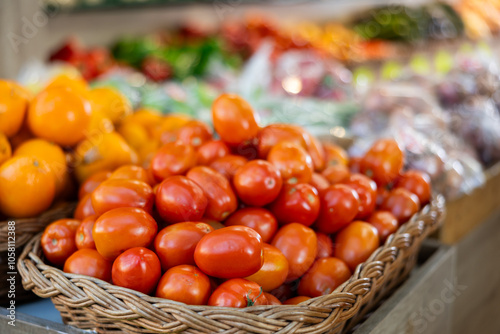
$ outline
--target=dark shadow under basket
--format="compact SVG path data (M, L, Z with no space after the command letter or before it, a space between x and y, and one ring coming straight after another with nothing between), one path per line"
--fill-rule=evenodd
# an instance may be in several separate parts
M374 252L366 262L359 265L351 278L330 294L305 301L298 305L268 306L255 306L242 309L204 306L193 306L150 296L83 275L68 274L43 262L39 235L33 238L26 246L18 261L18 269L23 279L24 289L33 290L40 297L51 298L55 306L60 312L65 323L84 329L95 330L100 333L114 333L121 331L128 333L216 333L260 333L264 334L279 333L343 333L356 324L384 295L388 293L407 276L415 264L418 251L423 240L438 227L444 216L444 197L438 196L408 222L404 224L380 247Z
M21 254L23 249L27 242L44 229L47 225L55 220L72 216L75 207L75 203L59 203L39 216L34 218L12 219L0 222L0 305L4 306L9 302L7 298L9 287L7 280L11 275L7 274L16 270L9 270L9 264L8 259L11 252L8 251L9 241L13 244L15 248L15 258L18 259ZM18 303L36 298L34 294L29 291L24 290L21 283L21 277L15 274L16 284L16 290L15 297L16 303ZM9 240L9 221L15 221L15 241L12 243L12 239Z

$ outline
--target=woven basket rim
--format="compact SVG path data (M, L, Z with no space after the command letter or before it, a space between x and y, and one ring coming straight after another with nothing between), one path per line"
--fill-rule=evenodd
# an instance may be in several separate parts
M67 299L76 298L70 291L85 289L84 293L88 298L88 289L95 289L100 298L115 298L119 305L113 304L114 309L118 308L133 309L137 313L129 317L136 318L151 311L165 312L164 308L185 314L182 318L188 322L199 320L201 314L204 318L216 314L227 317L236 316L248 318L248 322L266 319L269 326L275 325L279 327L280 318L274 314L277 309L285 312L279 312L281 317L296 313L305 317L310 313L329 313L328 318L333 317L335 322L347 320L355 315L360 306L362 298L370 291L373 281L379 279L385 275L385 265L393 263L400 255L402 250L408 249L416 243L420 244L424 238L436 230L443 220L445 212L445 201L442 195L432 197L431 202L404 224L393 234L364 262L358 265L350 278L330 294L312 298L296 305L276 305L254 306L240 309L236 308L190 305L170 300L150 296L137 291L117 286L99 279L83 275L65 273L60 269L47 265L35 252L41 253L40 244L41 232L33 237L26 245L18 260L18 269L23 279L23 285L25 289L32 290L41 297L52 297L62 295ZM300 329L296 333L319 332L320 324ZM147 311L141 311L134 307L130 308L130 303L123 300L132 300L142 305ZM184 319L191 314L195 319ZM213 326L208 320L206 326ZM395 251L396 255L388 256ZM304 330L310 327L312 331Z

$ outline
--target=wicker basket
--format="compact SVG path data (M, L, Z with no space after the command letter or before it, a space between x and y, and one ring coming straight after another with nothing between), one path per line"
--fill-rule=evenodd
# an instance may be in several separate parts
M330 294L308 300L298 305L270 306L255 306L242 309L204 306L192 306L168 300L148 296L141 293L86 276L65 273L54 267L44 264L40 244L40 235L33 238L26 246L18 261L18 269L23 279L24 288L32 290L41 297L50 297L66 323L84 329L91 329L101 333L114 333L121 331L128 333L216 333L318 333L343 333L353 326L383 297L404 279L415 264L418 251L423 239L437 228L444 215L444 198L439 196L388 238L384 245L378 248L365 263L359 265L351 278Z
M27 242L44 229L46 225L53 221L61 218L70 217L75 207L74 203L60 203L36 218L14 219L15 223L15 246L16 260L21 255L23 248ZM4 306L8 303L7 296L9 289L7 278L11 276L6 273L13 271L8 269L8 221L0 221L0 305ZM36 298L34 294L29 291L25 291L22 287L20 275L16 275L16 302L20 302Z

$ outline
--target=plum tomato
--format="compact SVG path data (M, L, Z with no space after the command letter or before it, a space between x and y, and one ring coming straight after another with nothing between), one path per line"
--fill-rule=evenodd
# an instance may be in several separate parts
M359 197L355 190L348 186L341 184L337 184L331 186L320 193L320 212L315 225L318 231L328 234L336 232L343 228L351 222L359 212Z
M118 256L113 263L112 268L112 278L113 284L138 291L145 294L149 294L154 291L161 276L161 268L160 261L154 252L144 247L134 247L127 250Z
M283 225L295 222L308 226L312 225L319 215L320 203L317 190L309 184L301 183L302 184L290 185L285 185L279 195L274 202L270 204L269 208L280 224Z
M404 154L397 142L393 139L378 139L371 147L362 158L360 162L360 172L366 175L374 180L378 186L383 186L396 180L402 170L404 163Z
M292 281L302 276L311 266L314 262L317 254L317 240L316 233L310 228L298 223L292 223L284 226L277 232L271 244L280 250L287 259L289 264L289 270L287 278L287 281Z
M348 166L349 162L349 157L346 151L341 147L335 144L331 143L323 142L323 146L325 154L326 167L331 166L337 165L341 165Z
M149 184L141 181L126 179L108 179L99 185L93 192L91 196L92 206L94 209L96 214L101 215L110 210L122 207L133 207L142 209L150 213L152 209L154 201L154 195L153 190Z
M102 182L106 180L110 177L112 173L111 172L107 170L102 170L104 171L95 172L97 173L93 174L84 181L80 186L78 195L78 199L80 200L87 194L89 194L93 192Z
M351 174L347 180L342 183L354 189L358 193L360 203L359 207L359 211L355 218L357 219L361 219L365 218L371 214L375 209L376 205L377 193L377 186L375 182L362 174Z
M350 175L350 171L349 170L345 165L341 164L336 164L338 165L331 165L324 169L321 174L331 185L340 183L344 182L348 179Z
M334 291L339 286L351 277L351 272L346 263L339 259L334 257L325 257L317 260L305 275L301 279L298 288L298 294L310 297L316 297L328 294Z
M268 305L282 305L282 304L280 300L270 293L266 292L264 292L264 294L268 302Z
M380 210L384 210L389 211L397 218L399 225L407 221L416 213L420 210L420 203L418 197L414 194L403 188L397 188L390 191L387 197L384 201L380 207Z
M279 170L284 181L289 184L304 183L308 183L311 179L313 172L313 166L311 156L300 146L290 142L281 142L270 150L267 160Z
M195 263L202 271L211 276L221 278L228 278L245 277L256 273L261 267L263 263L263 244L260 235L254 230L245 226L229 226L212 232L205 235L198 243L195 250L194 257Z
M325 158L326 158L325 152L322 144L317 138L313 136L307 131L303 130L303 134L306 139L306 149L308 153L311 157L313 164L314 170L318 172L323 170L326 166L326 162Z
M97 251L106 259L112 260L126 250L135 247L148 247L152 242L156 235L158 227L156 221L145 211L138 208L127 207L125 208L119 208L108 211L99 217L94 224L92 232Z
M332 239L327 235L326 234L317 232L316 234L317 236L317 254L316 259L321 258L332 257L333 255L333 251L334 247Z
M392 234L397 231L398 225L398 221L396 217L392 213L388 211L374 211L367 220L367 222L374 226L377 230L381 243L385 242L388 236Z
M74 214L74 218L78 220L82 220L88 217L96 214L96 213L93 207L91 197L91 193L84 195L82 199L80 199L75 210Z
M394 188L403 188L407 190L416 195L419 199L421 205L425 205L429 202L431 195L431 181L429 175L423 172L415 170L409 170L400 176L395 184Z
M189 121L176 131L176 138L181 142L194 147L197 148L204 144L212 139L212 132L209 126L205 123L198 120ZM164 139L162 135L162 141Z
M319 191L323 190L329 187L330 185L329 181L321 174L317 173L313 173L311 180L309 183L315 188Z
M228 146L224 142L220 140L212 140L205 143L198 148L197 153L197 165L204 165L208 166L214 161L218 159L226 156L230 154L230 150Z
M45 257L53 264L57 266L63 266L68 257L77 250L75 242L75 237L77 229L80 224L80 220L70 219L60 219L48 225L43 232L41 240L41 244Z
M268 204L275 200L281 190L283 182L279 171L270 163L264 160L252 160L237 170L233 178L233 184L239 199L249 206L263 206Z
M268 305L267 299L263 293L262 287L260 287L257 283L241 278L233 278L223 283L217 287L210 297L208 303L209 306L243 308L256 305Z
M156 291L156 297L172 300L190 305L206 305L210 296L211 290L211 283L209 277L196 267L191 265L179 265L169 269L161 278Z
M95 243L92 235L92 231L95 221L98 217L97 215L94 215L87 217L83 220L82 220L76 231L75 238L75 244L78 249L95 249Z
M229 180L232 180L238 169L247 163L249 161L244 157L236 155L228 155L218 159L212 162L209 167L215 170L224 176Z
M70 256L65 262L63 271L67 273L85 275L97 278L109 282L111 281L112 262L105 259L94 249L79 249Z
M257 151L258 149L258 157L261 159L266 159L271 149L276 145L281 142L291 142L296 144L306 149L306 142L302 133L297 127L292 126L288 124L270 124L260 130L257 136L258 142Z
M208 201L204 192L197 183L187 177L181 176L171 176L162 181L159 185L156 192L156 208L159 214L164 221L171 224L186 221L199 221L203 216L207 207Z
M199 222L183 222L181 223L173 224L161 230L156 237L154 243L155 250L160 260L163 270L165 271L172 267L183 264L194 265L194 252L197 245L201 238L214 230L212 227L205 223Z
M286 300L283 303L283 305L296 305L300 303L308 300L311 299L310 297L306 296L297 296Z
M365 261L379 246L379 238L377 230L375 227L368 223L360 221L355 221L337 233L334 244L334 257L338 258L346 263L351 271L355 271L357 265Z
M177 175L181 175L187 172L188 170L196 165L196 153L194 147L189 144L185 144L179 141L176 142L168 143L162 146L151 159L150 168L155 179L159 182L170 176Z
M264 291L270 291L278 287L284 283L288 275L289 268L288 261L281 251L272 245L264 244L263 249L264 262L261 268L255 274L245 277L249 280L255 282L261 286Z
M230 183L224 176L212 169L204 166L198 166L190 169L186 176L190 179L197 183L204 192L208 202L205 214L206 217L218 221L223 221L232 213L236 210L238 205L236 196L233 191Z
M239 96L234 94L222 94L212 103L212 115L214 127L216 131L224 142L230 145L238 145L253 139L257 134L259 130L259 127L256 120L256 115L249 103Z
M237 225L246 226L251 228L255 230L261 237L264 243L270 242L272 238L275 234L278 228L278 224L276 218L267 209L261 208L256 207L256 208L249 207L238 210L231 215L224 223L227 226L233 226Z
M150 177L150 175L147 170L139 166L131 165L124 165L115 170L109 177L109 179L130 179L144 182L152 186L156 183Z

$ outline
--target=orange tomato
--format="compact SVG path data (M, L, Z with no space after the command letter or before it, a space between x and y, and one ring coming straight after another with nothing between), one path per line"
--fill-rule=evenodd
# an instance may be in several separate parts
M349 158L347 153L344 149L339 146L332 143L328 143L324 142L323 145L324 150L325 154L326 166L332 166L340 164L346 166L350 165L349 164Z
M21 129L29 103L30 95L25 89L14 82L5 80L0 80L0 133L4 133L8 137L12 137Z
M75 274L85 275L97 278L109 282L111 281L112 262L105 259L94 249L80 249L75 252L65 261L64 268L64 272Z
M316 261L307 273L301 278L298 289L298 294L310 297L316 297L328 294L332 292L340 285L346 281L351 277L351 272L346 263L339 259L334 257L328 257L316 260Z
M96 215L91 215L82 220L80 225L78 227L75 236L75 244L78 249L95 249L95 243L92 235L92 231L95 220L99 217Z
M331 185L344 182L349 179L350 173L348 167L342 164L337 164L335 165L331 165L324 169L321 174L326 178Z
M183 174L196 165L196 153L192 145L178 141L176 142L168 143L162 146L159 151L155 154L151 161L151 169L154 176L157 181L161 181L170 176Z
M54 87L43 91L34 98L29 108L27 121L32 132L37 136L64 146L73 146L85 138L85 130L88 126L90 122L91 112L91 105L83 96L76 91L68 88Z
M379 246L379 238L377 229L375 227L368 223L360 221L354 221L336 234L335 242L334 257L344 261L348 266L351 271L355 271L356 267L367 259Z
M42 235L41 242L42 249L45 256L49 261L55 265L60 266L64 265L67 258L77 250L75 239L76 230L80 224L80 220L68 219L60 219L47 226Z
M211 285L209 277L196 267L191 265L180 265L167 270L158 284L156 295L158 297L176 301L191 305L206 305L210 296L211 290Z
M111 87L98 87L89 91L89 101L91 102L93 111L100 113L111 120L114 124L128 115L132 113L132 106L127 97L122 94L119 90Z
M290 142L281 142L270 150L267 160L275 166L279 170L284 181L289 184L303 183L307 183L311 180L313 172L313 164L310 155L300 146Z
M38 215L50 207L55 195L55 184L54 177L47 163L32 157L19 156L10 159L0 166L0 211L9 216L17 218L32 217Z
M270 291L278 287L284 283L287 277L289 269L288 260L278 248L268 244L263 244L264 263L260 269L255 273L245 278L260 285L264 291Z
M80 220L82 220L88 217L96 214L96 213L92 205L91 196L90 192L89 194L84 195L83 197L78 203L74 213L74 218Z
M111 176L111 172L107 170L102 170L104 171L95 172L97 173L93 174L83 182L80 186L78 197L81 200L84 196L93 192L102 182L106 180Z
M271 293L265 292L263 293L267 299L268 303L268 305L282 305L281 301L273 295Z
M0 165L1 165L6 161L11 158L12 154L12 149L10 144L6 135L0 132Z
M120 167L113 172L109 177L109 179L128 179L140 181L144 182L148 184L152 185L153 183L148 172L143 168L138 166L132 165L126 165L121 167Z

